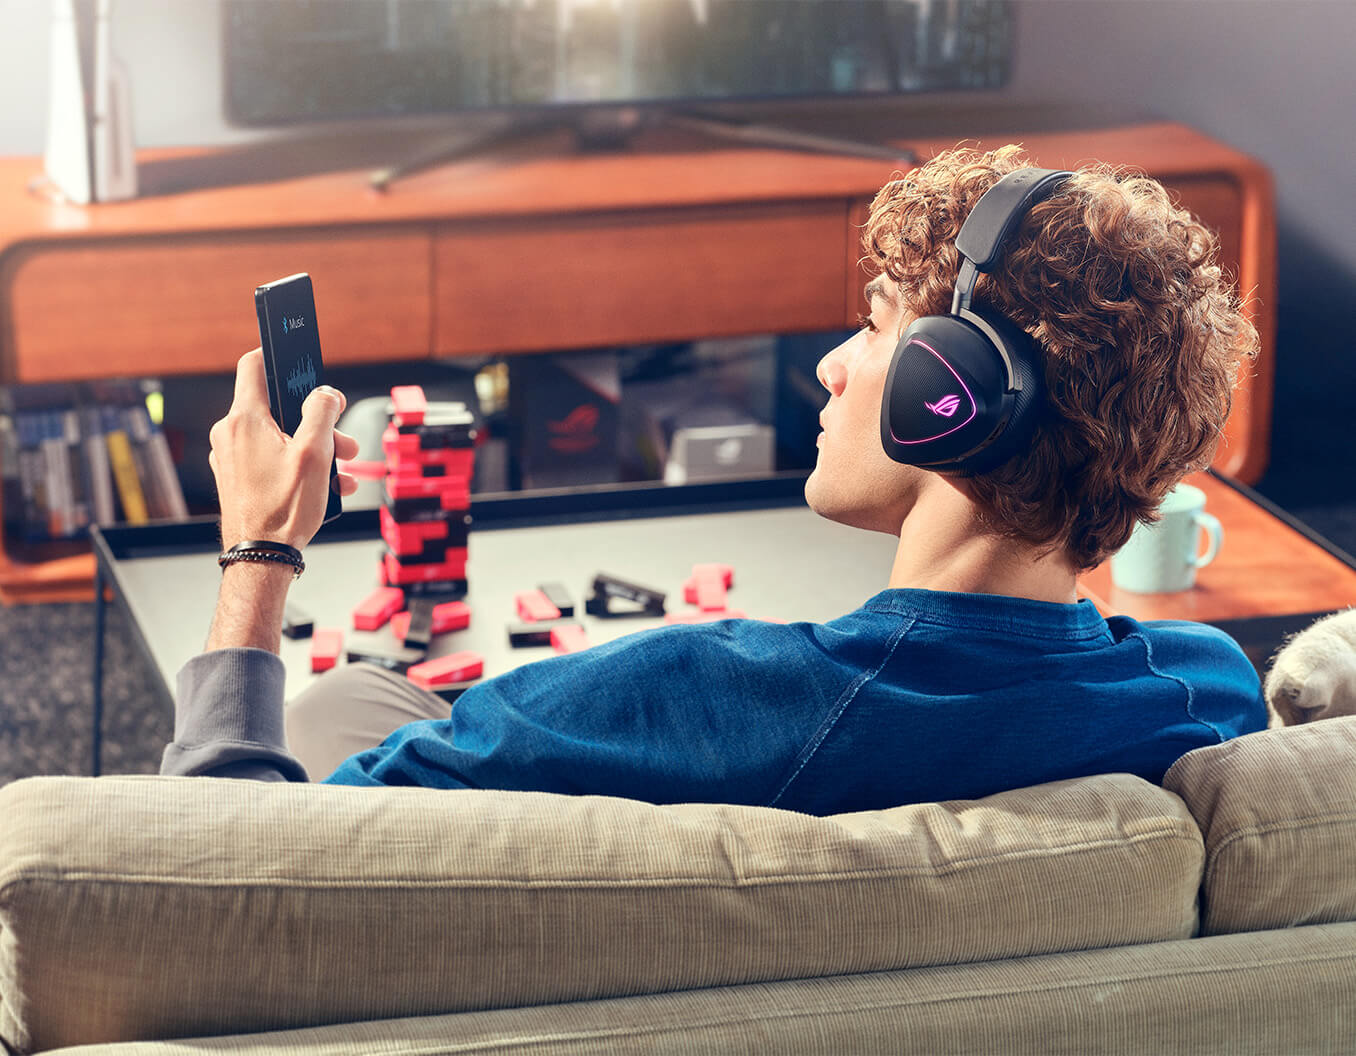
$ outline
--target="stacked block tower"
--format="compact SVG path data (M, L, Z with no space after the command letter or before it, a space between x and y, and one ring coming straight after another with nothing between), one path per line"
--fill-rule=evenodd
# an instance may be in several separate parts
M428 403L420 386L398 386L391 390L392 414L382 438L387 473L379 522L385 546L381 556L381 580L388 586L399 587L407 597L462 598L467 592L467 565L470 522L470 495L476 433L470 411L461 402Z

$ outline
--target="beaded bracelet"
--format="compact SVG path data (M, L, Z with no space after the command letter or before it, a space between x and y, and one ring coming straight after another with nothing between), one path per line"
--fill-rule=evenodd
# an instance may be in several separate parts
M224 570L228 565L240 561L258 561L284 563L292 566L294 570L294 579L300 576L306 567L300 550L287 544L265 540L248 540L236 544L218 556L218 564Z

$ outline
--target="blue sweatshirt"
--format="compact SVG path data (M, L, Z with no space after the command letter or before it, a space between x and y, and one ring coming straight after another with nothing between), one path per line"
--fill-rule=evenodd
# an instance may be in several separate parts
M1193 622L1104 619L1090 602L1060 604L984 595L893 588L833 622L780 624L746 620L658 628L522 667L475 686L458 698L448 719L412 723L344 763L327 779L330 783L531 790L612 795L654 802L729 802L826 814L987 795L1002 790L1097 773L1130 772L1156 783L1180 755L1266 726L1259 677L1237 644L1222 631Z

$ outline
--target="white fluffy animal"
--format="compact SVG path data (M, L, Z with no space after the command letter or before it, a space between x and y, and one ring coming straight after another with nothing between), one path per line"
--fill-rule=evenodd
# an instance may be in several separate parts
M1338 716L1356 714L1356 607L1325 616L1287 641L1274 657L1264 683L1264 691L1271 713L1270 726L1291 725Z

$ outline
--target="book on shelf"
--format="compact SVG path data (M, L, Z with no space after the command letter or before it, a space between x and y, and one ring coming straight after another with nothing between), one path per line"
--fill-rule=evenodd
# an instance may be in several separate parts
M132 524L144 524L150 519L149 511L133 446L123 426L123 422L118 408L106 407L103 411L104 437L115 482L125 520Z
M112 472L99 408L87 406L79 410L82 426L82 439L87 477L90 483L91 515L95 524L106 526L114 524L118 519L118 508L115 503Z
M166 436L150 416L135 383L95 382L86 387L52 386L0 390L0 457L3 461L4 531L11 537L31 544L85 536L91 524L144 523L152 519L184 519L190 516Z
M91 484L83 456L81 437L80 417L78 411L72 408L59 412L58 419L63 441L71 492L71 534L86 533L92 520L90 498Z
M50 538L48 487L49 476L46 472L40 421L33 413L15 413L12 420L16 446L15 455L19 471L20 491L20 508L16 523L17 535L30 543Z
M137 462L139 476L144 486L151 517L159 519L187 519L188 512L182 489L165 436L161 430L153 424L145 405L135 404L124 409L124 418Z

